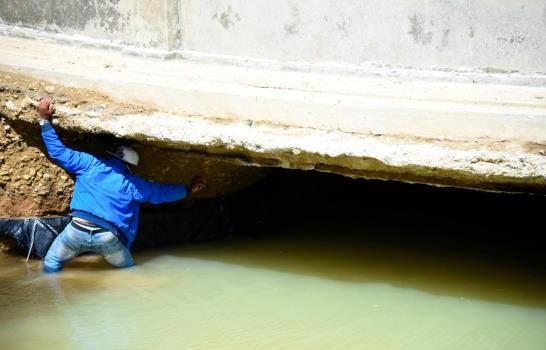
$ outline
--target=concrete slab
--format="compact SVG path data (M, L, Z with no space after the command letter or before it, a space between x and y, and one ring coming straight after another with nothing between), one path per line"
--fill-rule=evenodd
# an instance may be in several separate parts
M546 192L546 79L538 74L526 84L524 79L506 74L493 74L485 82L481 73L465 73L463 78L452 72L433 76L408 70L395 75L362 71L357 75L290 71L178 60L163 60L125 55L120 51L110 51L62 45L47 39L33 40L0 36L0 71L24 74L34 79L43 79L53 84L98 92L120 102L151 107L155 110L152 115L133 113L96 118L81 109L60 108L60 125L93 132L105 132L182 149L197 149L220 154L238 152L240 163L328 171L356 177L378 178L492 190ZM1 112L10 118L21 118L2 101Z

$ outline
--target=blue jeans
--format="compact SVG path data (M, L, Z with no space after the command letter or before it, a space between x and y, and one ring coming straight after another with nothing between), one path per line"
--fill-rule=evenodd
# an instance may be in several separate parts
M66 227L53 242L46 255L43 267L44 272L57 272L61 270L65 264L73 258L83 253L90 252L101 254L112 266L119 268L131 267L135 264L130 252L112 232L104 232L91 234L80 230L71 223L66 226Z

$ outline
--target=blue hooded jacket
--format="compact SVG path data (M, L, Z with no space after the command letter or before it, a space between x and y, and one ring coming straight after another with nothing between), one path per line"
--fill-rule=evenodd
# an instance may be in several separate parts
M69 208L74 212L83 212L100 219L113 226L124 235L122 240L130 248L136 236L138 228L140 204L145 203L157 204L181 200L189 193L187 186L183 185L174 185L153 183L131 174L126 164L117 158L105 159L95 157L87 153L75 151L64 146L50 123L45 123L42 127L42 137L50 157L63 168L76 176L73 197ZM100 226L104 226L95 220L94 223Z

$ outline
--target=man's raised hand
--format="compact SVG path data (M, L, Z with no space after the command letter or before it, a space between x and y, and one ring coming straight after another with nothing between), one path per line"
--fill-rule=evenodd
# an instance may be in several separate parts
M206 187L206 182L203 177L199 176L195 176L191 181L190 188L192 193L198 192Z
M42 99L38 104L38 115L39 119L44 120L50 120L53 113L54 109L53 103L48 99Z

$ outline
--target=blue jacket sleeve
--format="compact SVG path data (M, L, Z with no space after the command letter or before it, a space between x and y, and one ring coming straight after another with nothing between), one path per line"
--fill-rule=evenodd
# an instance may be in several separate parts
M60 140L56 132L50 123L46 123L42 128L41 133L44 142L49 156L58 164L68 172L76 174L80 174L90 167L96 160L96 158L89 154L83 152L79 152L66 147Z
M178 185L164 184L149 182L137 176L131 176L131 182L133 185L133 196L134 200L140 203L145 203L158 204L176 201L183 199L189 194L189 188L185 185Z

